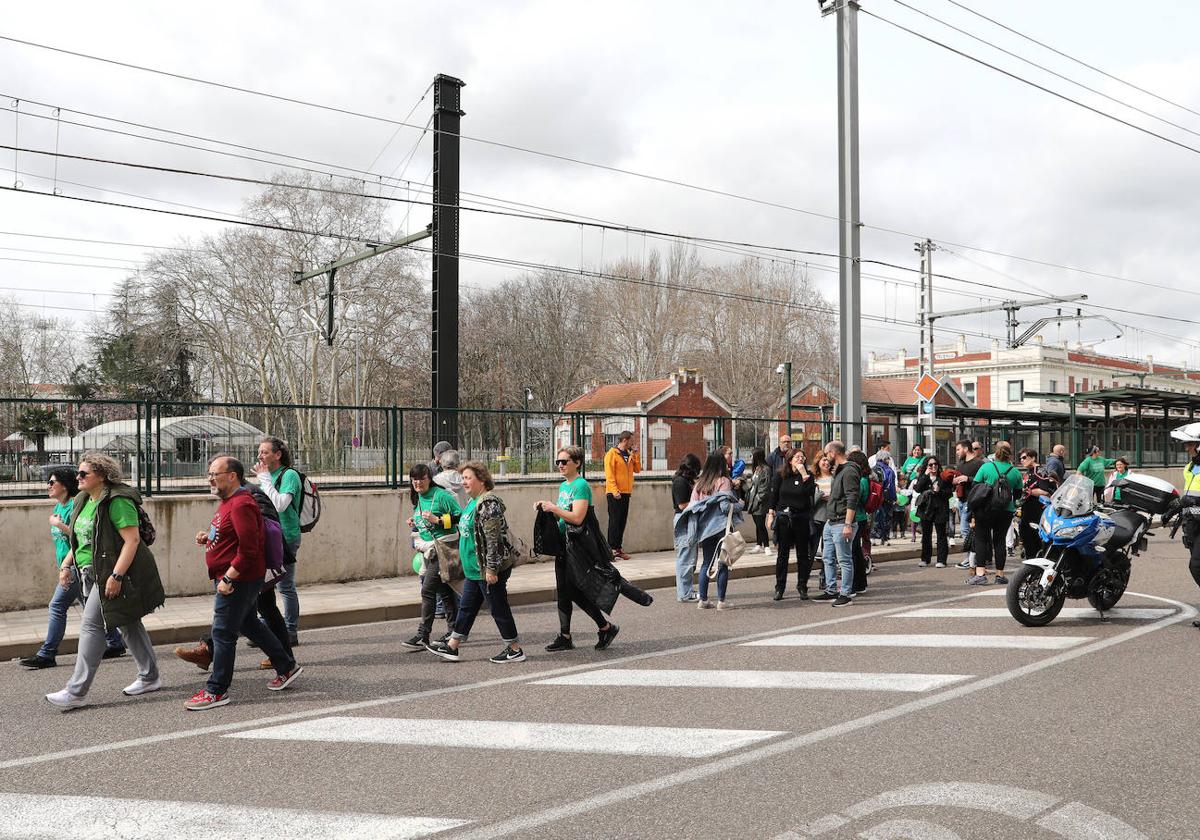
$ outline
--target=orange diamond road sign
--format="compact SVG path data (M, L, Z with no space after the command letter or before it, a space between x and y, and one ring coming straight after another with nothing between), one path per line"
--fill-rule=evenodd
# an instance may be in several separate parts
M941 387L940 381L928 374L924 374L915 386L914 391L926 401L932 401L934 397Z

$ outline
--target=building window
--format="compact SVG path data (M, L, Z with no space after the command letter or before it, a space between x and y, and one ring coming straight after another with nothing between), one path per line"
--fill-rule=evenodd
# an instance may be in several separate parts
M1058 381L1053 379L1049 380L1049 385L1048 390L1052 393L1058 393Z
M976 405L976 382L971 382L969 383L963 383L961 391L968 404L972 405Z
M1024 394L1023 380L1008 381L1008 400L1010 403L1015 402L1023 402Z

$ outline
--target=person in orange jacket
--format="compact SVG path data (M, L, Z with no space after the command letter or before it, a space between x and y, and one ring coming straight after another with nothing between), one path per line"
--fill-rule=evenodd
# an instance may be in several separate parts
M615 557L628 559L629 555L623 551L623 537L627 522L635 474L642 470L638 449L633 442L633 432L626 430L618 435L617 444L606 453L604 461L608 517L608 541Z

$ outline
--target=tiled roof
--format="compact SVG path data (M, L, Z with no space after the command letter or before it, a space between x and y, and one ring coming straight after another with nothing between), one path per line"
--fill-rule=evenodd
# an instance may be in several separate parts
M917 378L887 379L863 378L862 385L864 402L872 403L905 405L915 403L918 398L913 389L917 382ZM935 396L935 405L954 405L955 401L944 388Z
M645 381L601 385L565 405L564 410L572 411L591 410L602 410L633 407L639 402L649 401L672 386L671 378Z

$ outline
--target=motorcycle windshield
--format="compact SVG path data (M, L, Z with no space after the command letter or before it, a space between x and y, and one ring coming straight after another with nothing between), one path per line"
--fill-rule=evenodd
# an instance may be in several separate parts
M1053 495L1050 504L1060 516L1069 517L1083 516L1092 512L1094 505L1094 484L1090 478L1076 474L1067 479Z

